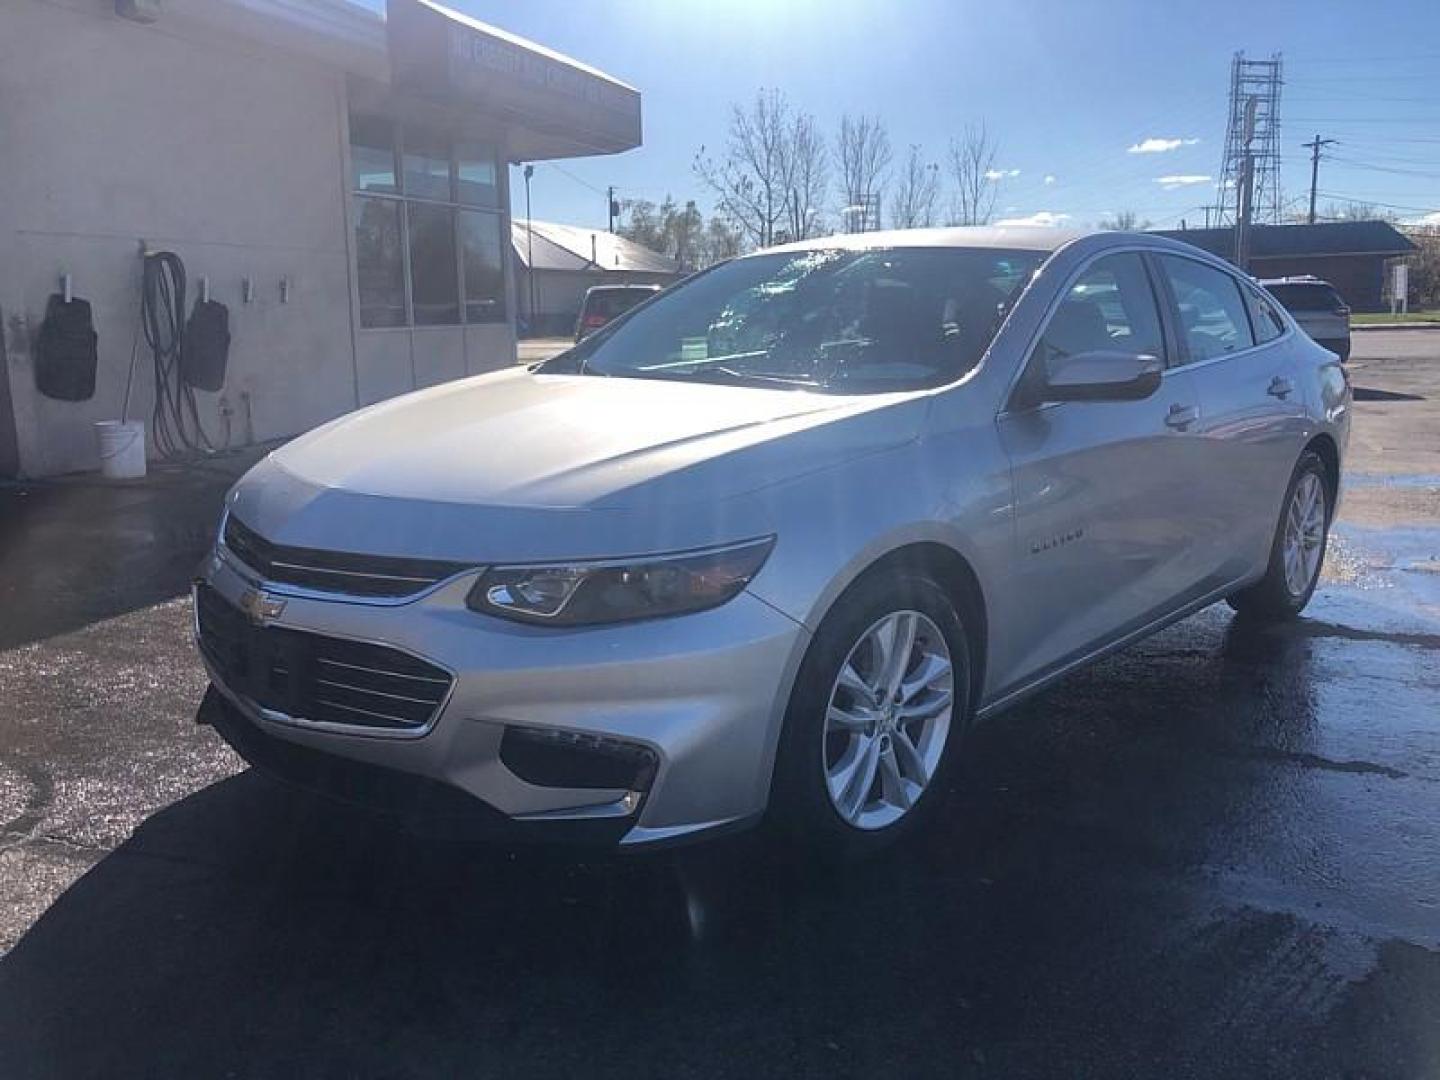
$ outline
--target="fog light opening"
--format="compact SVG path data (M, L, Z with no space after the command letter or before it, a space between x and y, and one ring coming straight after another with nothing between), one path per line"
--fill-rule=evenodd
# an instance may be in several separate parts
M637 807L641 796L650 789L658 767L658 757L654 750L644 745L603 735L563 730L507 726L501 741L500 756L502 763L521 780L540 787L623 790Z

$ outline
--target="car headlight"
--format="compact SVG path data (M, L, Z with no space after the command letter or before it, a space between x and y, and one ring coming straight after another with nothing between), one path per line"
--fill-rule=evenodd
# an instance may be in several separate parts
M629 621L698 611L722 605L738 594L761 568L773 546L773 536L720 547L640 559L541 565L492 567L479 578L466 599L471 610L522 621L555 625L579 625Z

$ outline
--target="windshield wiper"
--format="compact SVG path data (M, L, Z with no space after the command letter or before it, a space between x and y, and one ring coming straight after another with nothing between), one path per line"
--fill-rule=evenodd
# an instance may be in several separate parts
M717 373L738 381L748 381L800 387L818 387L822 385L815 380L802 377L760 372L745 372L723 366L705 368L702 374Z
M641 367L640 370L647 372L657 372L675 370L693 370L727 364L733 361L768 356L768 350L751 350L726 354L659 363Z

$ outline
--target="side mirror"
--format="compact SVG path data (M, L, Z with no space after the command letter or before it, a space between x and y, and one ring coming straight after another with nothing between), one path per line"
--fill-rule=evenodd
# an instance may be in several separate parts
M1063 356L1053 357L1048 361L1042 396L1043 401L1128 401L1146 399L1159 388L1164 363L1156 356L1113 350L1094 350Z

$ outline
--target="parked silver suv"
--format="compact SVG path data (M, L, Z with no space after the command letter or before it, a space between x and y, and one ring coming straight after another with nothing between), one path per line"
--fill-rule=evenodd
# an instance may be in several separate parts
M695 276L549 362L432 387L337 420L275 451L236 485L195 595L199 647L215 687L205 714L249 759L352 796L384 790L401 806L485 807L498 822L554 833L575 826L632 846L748 823L768 813L810 849L863 854L933 815L971 728L1078 667L1222 598L1252 618L1293 617L1315 589L1338 492L1352 396L1343 369L1252 282L1194 247L1151 236L997 228L877 233L807 242L742 257Z
M1337 354L1342 361L1348 361L1351 345L1350 308L1334 287L1321 279L1309 275L1263 280L1260 284L1283 305L1302 329L1319 344Z

